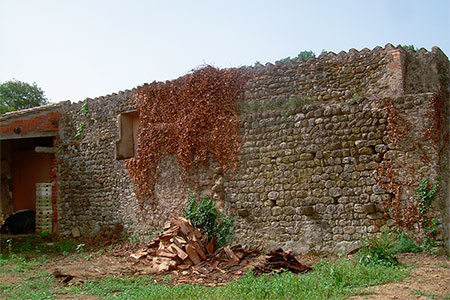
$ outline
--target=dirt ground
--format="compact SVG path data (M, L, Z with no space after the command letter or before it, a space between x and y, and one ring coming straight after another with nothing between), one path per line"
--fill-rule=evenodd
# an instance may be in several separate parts
M374 300L397 299L401 300L406 299L450 299L450 261L447 257L439 256L433 256L425 254L416 254L407 253L399 255L400 261L408 266L414 266L410 276L401 281L377 286L370 287L364 290L370 295L351 297L352 300Z
M199 284L209 286L223 285L244 275L248 270L261 262L265 258L261 255L250 261L244 261L238 265L225 267L227 272L215 270L211 272L206 265L197 266L190 270L182 271L171 271L156 275L152 271L148 266L130 257L122 257L102 254L88 258L70 256L49 263L44 267L48 270L65 275L71 275L75 277L68 284L82 284L83 280L101 278L108 276L122 276L126 275L133 276L151 276L156 282L175 285L184 284ZM450 261L447 257L424 254L399 254L400 262L413 268L410 276L399 282L365 288L362 296L350 297L354 300L409 299L444 299L450 295ZM298 259L304 263L311 265L317 263L321 258L304 256ZM60 295L62 299L72 299L70 295ZM82 299L97 299L90 296ZM167 278L172 278L168 283Z
M84 253L58 257L42 266L41 268L49 271L56 276L62 285L82 285L85 280L104 278L110 276L151 276L155 283L178 285L183 284L192 284L210 286L217 286L224 285L243 276L252 268L264 260L264 256L258 256L241 262L237 265L220 264L218 269L213 269L206 263L198 265L188 270L178 270L165 272L161 274L154 274L152 268L144 260L140 260L127 256L119 255L113 252L100 254L92 254ZM363 289L362 296L356 296L349 298L354 300L409 299L449 299L450 293L450 261L447 257L424 254L402 254L398 256L402 263L413 268L410 276L399 282L370 287ZM89 300L100 299L99 297L86 295L74 295L63 291L58 293L57 299L80 299ZM14 284L21 281L20 276L16 274L6 273L0 273L0 282ZM311 265L319 262L320 257L302 256L297 258L303 263Z

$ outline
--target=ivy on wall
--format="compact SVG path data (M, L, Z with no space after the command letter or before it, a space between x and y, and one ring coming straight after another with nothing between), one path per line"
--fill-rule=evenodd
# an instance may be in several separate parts
M141 200L141 208L145 200L152 198L154 186L158 173L160 159L167 155L175 154L185 176L191 167L199 165L208 165L210 158L215 159L224 170L236 167L237 155L240 149L240 143L238 137L239 118L237 113L238 103L243 95L243 89L247 79L242 70L234 68L228 69L220 69L207 65L175 80L166 82L154 82L138 89L135 94L140 123L137 139L137 153L135 157L124 161L134 183L137 197Z
M401 176L397 169L401 168L404 173L408 168L411 172L411 178L415 178L415 172L418 166L407 162L407 158L398 165L394 166L394 160L398 160L398 156L390 159L384 159L377 169L377 181L378 185L391 194L391 198L382 202L382 206L386 217L390 218L394 221L396 226L411 229L416 225L423 230L426 239L432 242L435 238L437 233L437 225L441 220L429 217L431 204L436 197L439 190L439 179L433 184L429 183L429 178L422 178L418 186L417 192L413 199L401 200L401 196L403 192L403 187L412 185L418 183L412 181L408 182L404 181L406 176ZM429 100L428 107L425 111L424 119L429 123L425 128L422 136L438 153L437 158L439 161L447 143L445 137L449 134L444 132L445 99L446 99L445 93L440 92L433 95ZM422 151L421 141L415 140L408 134L411 129L411 125L407 120L402 117L403 112L396 108L392 100L383 100L381 106L384 110L387 122L387 135L389 142L396 146L405 146L400 142L404 141L411 144L413 148ZM425 164L429 163L428 153L424 153L421 161Z

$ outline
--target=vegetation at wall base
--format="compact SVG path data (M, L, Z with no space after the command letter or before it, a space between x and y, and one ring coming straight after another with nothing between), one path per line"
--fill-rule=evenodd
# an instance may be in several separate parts
M191 221L192 225L198 228L205 230L208 234L209 239L214 238L217 242L218 247L221 248L227 245L232 240L234 229L233 220L232 218L221 213L217 208L214 201L209 198L205 198L197 202L195 196L191 193L188 198L188 209L183 211L183 216Z
M364 265L352 260L342 260L337 262L322 261L319 265L315 266L315 271L304 275L298 275L288 272L280 274L266 274L258 277L251 273L236 281L222 287L209 287L188 285L172 286L156 284L151 277L143 276L135 278L127 277L122 278L112 277L106 279L86 282L83 286L70 288L73 292L100 296L104 299L345 299L349 296L358 293L359 288L398 280L408 275L409 270L405 268L393 268L380 265Z
M152 276L143 275L136 277L111 277L95 280L87 280L80 286L66 286L61 284L47 271L38 271L42 263L48 262L50 258L43 258L35 251L36 256L32 258L26 258L20 253L0 257L0 272L7 272L14 273L21 277L20 282L13 284L0 284L0 294L7 299L56 299L62 295L69 295L75 297L79 295L95 295L103 299L269 299L346 299L352 295L358 295L365 292L361 288L396 281L409 275L410 269L399 266L395 266L383 264L370 264L362 263L357 259L340 259L336 261L322 260L318 265L314 266L314 271L306 274L298 275L287 272L280 274L266 274L259 277L250 272L242 278L225 286L209 287L183 284L179 286L168 285L172 278L165 280L159 279L158 284ZM12 266L5 269L1 266ZM380 241L383 246L385 241Z
M394 247L396 243L396 238L390 231L385 231L380 234L370 238L363 239L362 242L363 246L358 253L360 262L366 265L383 265L389 267L397 266L400 263L395 255Z

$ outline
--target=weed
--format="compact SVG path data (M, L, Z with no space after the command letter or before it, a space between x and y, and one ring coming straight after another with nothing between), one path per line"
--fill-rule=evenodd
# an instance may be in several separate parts
M431 207L433 201L436 197L439 190L439 177L436 181L432 186L429 182L429 178L425 178L420 181L418 189L416 193L415 200L418 204L419 224L421 225L426 236L423 238L421 247L426 251L431 253L435 253L435 238L437 234L438 230L438 224L442 221L437 218L429 218L429 211Z
M83 130L85 125L85 122L83 121L78 125L77 130L77 132L75 136L75 138L81 138L83 134Z
M38 232L39 235L41 239L44 239L48 237L51 233L50 231L45 231L41 232Z
M303 51L299 53L294 59L295 60L299 58L303 58L301 59L305 60L311 57L315 57L316 56L314 52L312 51Z
M63 241L58 241L53 244L53 252L58 253L69 254L67 253L75 252L77 248L77 247L72 241L62 240Z
M402 47L405 51L410 50L418 51L417 50L417 48L413 45L402 45Z
M76 252L78 253L82 253L84 252L84 248L85 244L83 243L81 243L77 245L76 248Z
M81 113L83 116L87 114L88 110L88 101L87 98L84 104L83 104L81 109Z
M299 95L292 95L288 98L281 98L277 100L273 101L267 102L244 101L239 104L239 110L238 108L240 114L247 113L253 113L271 111L277 111L294 110L305 105L313 103L310 98L303 98Z
M4 299L53 299L54 297L56 282L53 276L46 272L40 272L40 273L25 277L23 281L19 284L0 284L0 293Z
M360 288L389 282L401 279L409 273L409 269L399 268L392 268L380 265L367 266L351 260L343 260L334 263L325 261L315 267L315 271L305 275L297 275L287 272L277 275L267 274L257 277L251 272L242 278L222 287L207 288L203 286L185 285L177 286L157 285L151 277L143 276L134 278L130 277L112 277L101 280L88 281L82 286L69 288L71 292L96 295L106 299L240 299L345 299L352 295L365 293ZM167 281L171 277L165 277L162 281Z
M444 262L438 262L434 265L439 268L445 268L450 269L450 265L448 263Z
M417 295L423 296L431 299L436 299L436 296L435 295L431 293L427 293L420 290L414 290L413 289L412 294Z
M398 230L394 232L396 239L395 243L393 246L392 250L394 254L407 253L415 253L422 252L422 248L411 238L403 231Z
M396 243L396 238L391 232L385 231L384 232L371 238L367 238L363 240L363 246L359 252L360 258L360 262L367 265L376 265L395 266L399 264L398 260L395 256L394 246Z
M200 228L206 231L210 239L215 238L219 247L224 247L227 243L231 241L234 229L233 220L229 217L224 216L216 207L214 201L209 198L205 198L197 203L195 196L191 193L188 198L188 209L183 211L184 217L190 220L195 227Z

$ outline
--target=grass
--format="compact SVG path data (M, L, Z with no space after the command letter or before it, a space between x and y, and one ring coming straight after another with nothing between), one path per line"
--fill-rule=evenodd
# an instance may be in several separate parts
M40 272L40 273L24 276L22 281L20 283L11 285L12 284L0 284L0 295L5 299L54 299L56 281L52 275L47 272Z
M436 296L435 295L431 293L427 293L420 290L413 290L412 293L414 295L418 295L426 297L432 299L436 299Z
M233 282L227 286L210 288L206 287L189 285L173 286L159 285L154 282L151 277L143 276L135 278L125 277L112 277L100 280L86 282L83 286L70 288L71 292L78 294L88 294L100 296L104 299L344 299L350 295L362 293L360 288L398 280L408 275L409 270L405 268L395 268L378 265L370 266L364 265L352 260L342 260L336 263L325 261L315 267L315 271L305 275L297 275L290 273L284 273L280 275L265 275L257 277L251 273L239 280Z
M448 263L444 262L437 262L436 264L435 262L435 266L439 268L443 268L450 269L450 265Z
M47 271L39 271L43 263L50 261L55 255L68 251L77 252L77 246L68 242L48 245L50 253L44 254L34 242L30 243L26 239L24 243L12 243L10 248L4 249L7 253L0 255L0 276L9 276L12 272L18 279L16 283L0 284L0 298L9 299L54 299L58 293L98 295L101 299L345 299L352 295L366 295L373 292L366 287L396 281L409 275L410 269L401 266L379 263L365 263L358 259L341 259L336 262L323 261L314 267L314 271L307 274L297 275L290 273L284 273L279 275L271 274L258 277L251 273L236 281L221 287L208 287L189 285L173 286L167 285L172 279L169 274L162 284L157 284L151 276L128 277L111 277L98 280L85 281L82 286L63 286L57 283L56 279ZM381 240L374 244L376 249L385 247ZM91 254L80 250L79 255L84 255L87 260ZM19 249L28 251L17 252Z

